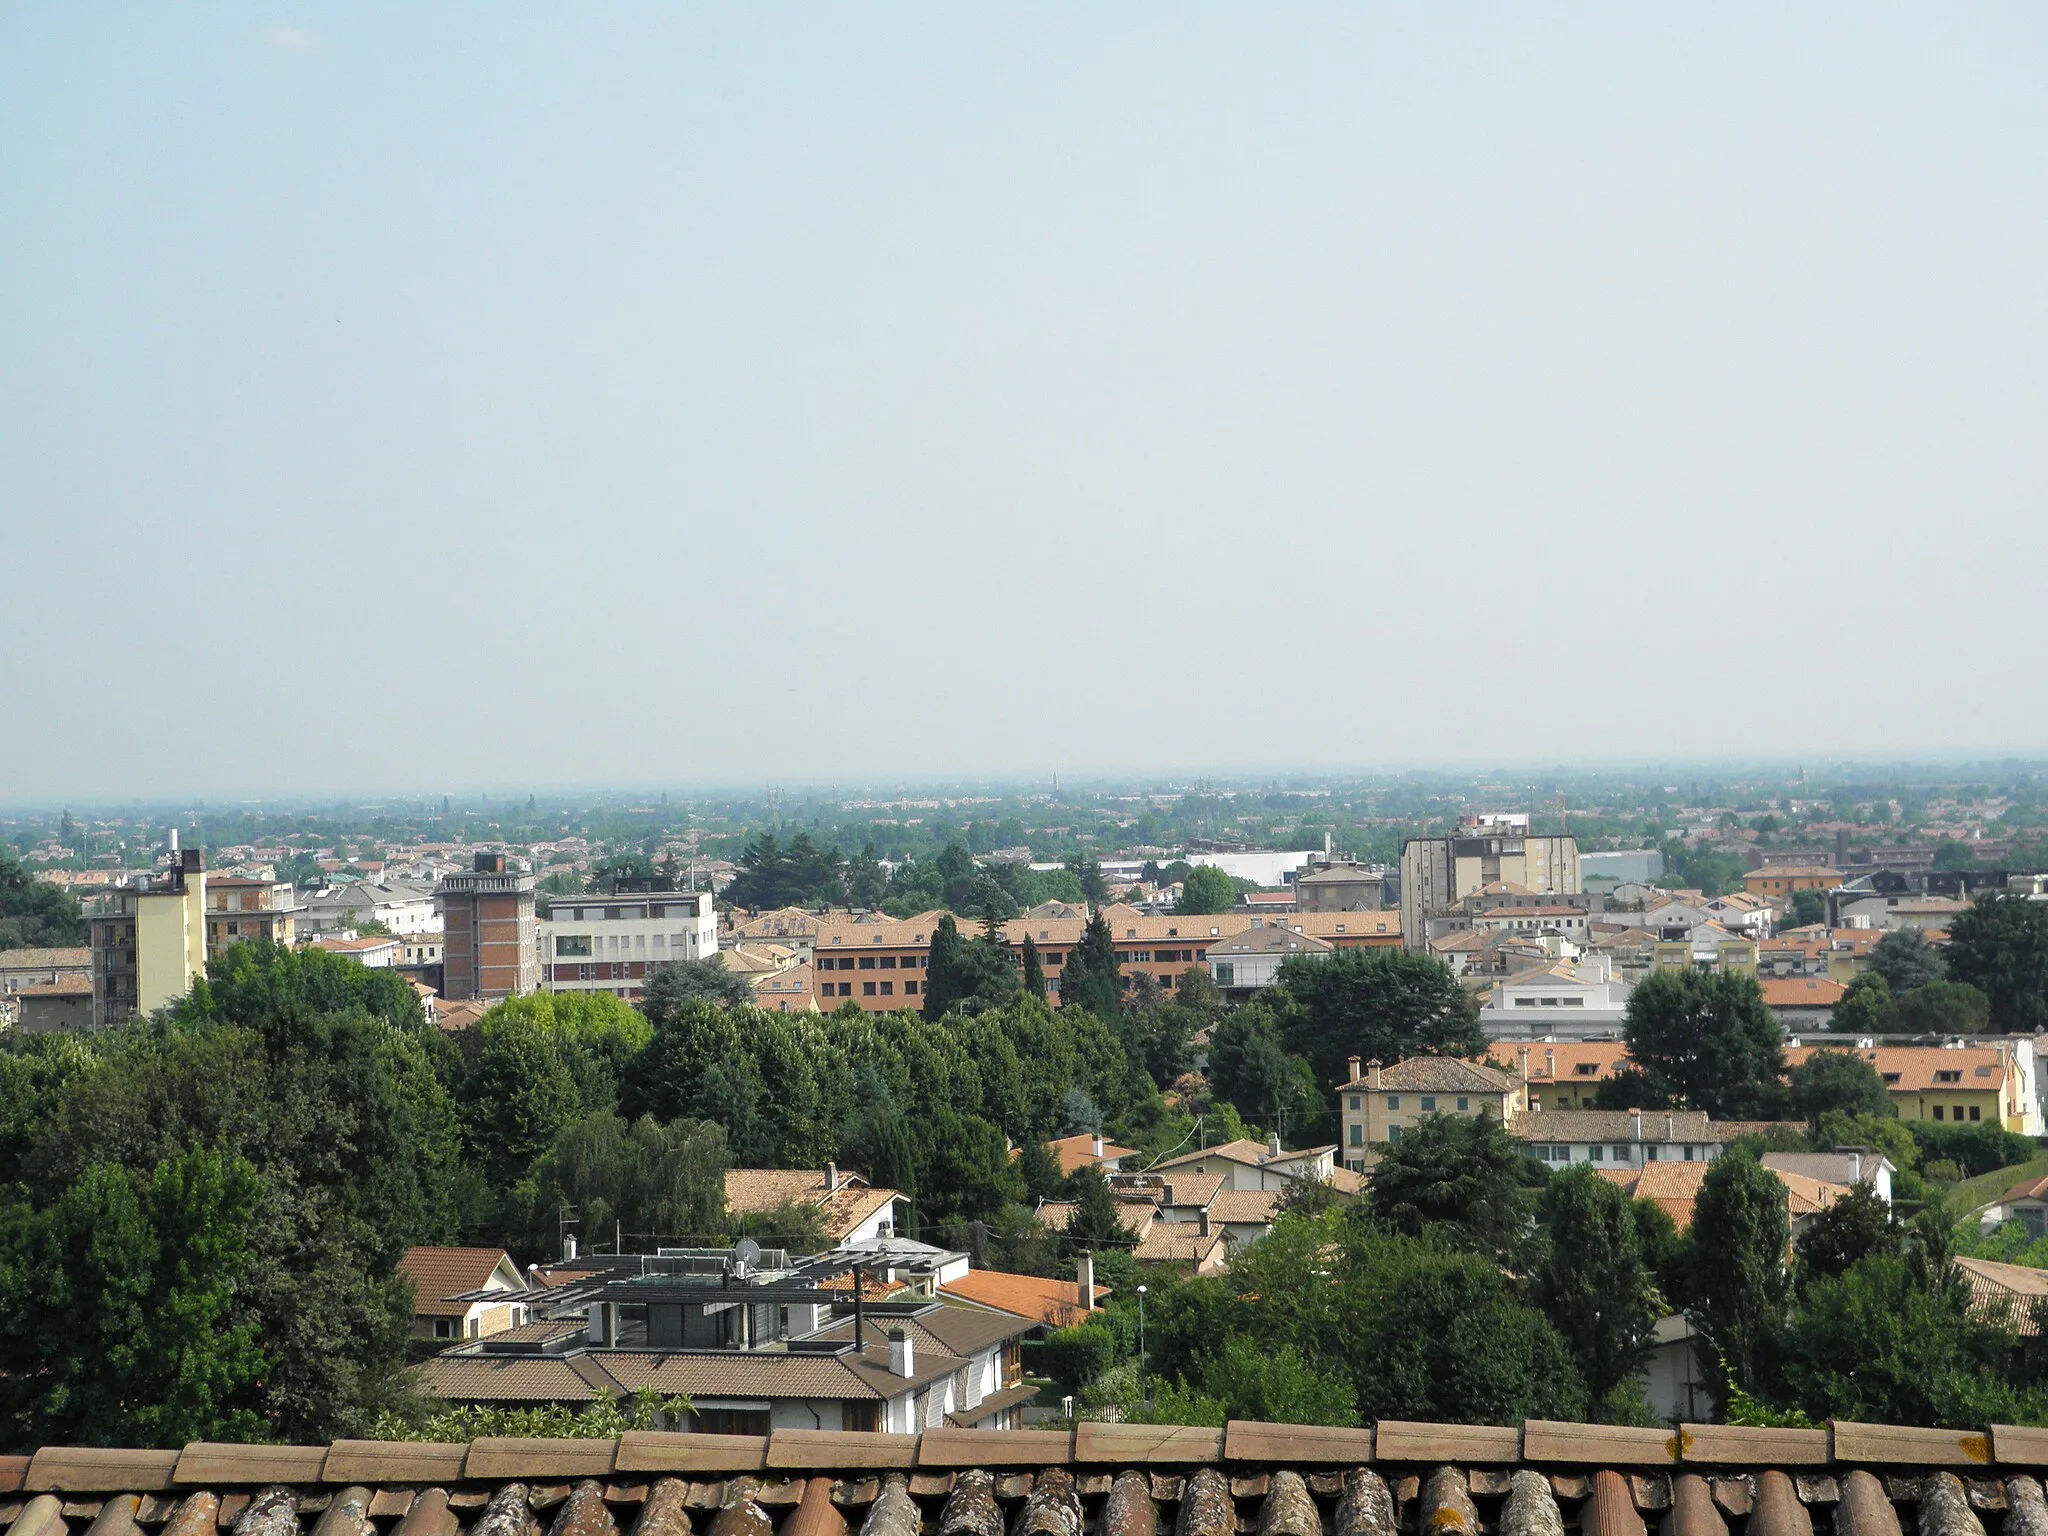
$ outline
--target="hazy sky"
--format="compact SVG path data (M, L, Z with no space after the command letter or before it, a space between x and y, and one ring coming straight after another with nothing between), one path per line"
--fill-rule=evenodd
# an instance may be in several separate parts
M0 5L0 798L831 779L1134 768L2048 748L2048 11L2037 5L502 6L138 6Z

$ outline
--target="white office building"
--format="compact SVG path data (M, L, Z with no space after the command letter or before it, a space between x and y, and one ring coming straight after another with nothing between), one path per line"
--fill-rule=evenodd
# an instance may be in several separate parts
M641 997L649 967L670 962L686 963L710 957L717 952L717 921L710 893L654 890L622 890L611 893L567 896L555 899L550 916L539 923L542 985L550 993L605 991L632 1001Z

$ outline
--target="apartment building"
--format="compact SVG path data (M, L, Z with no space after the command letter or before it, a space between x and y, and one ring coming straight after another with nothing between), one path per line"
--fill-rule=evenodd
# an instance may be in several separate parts
M1378 1158L1381 1148L1399 1142L1405 1130L1436 1116L1449 1114L1470 1118L1488 1114L1504 1125L1512 1125L1527 1109L1526 1084L1498 1068L1445 1057L1415 1057L1384 1068L1377 1060L1363 1066L1357 1057L1348 1058L1349 1079L1338 1088L1343 1159L1353 1173L1365 1172Z
M1402 844L1400 860L1400 916L1404 940L1411 949L1424 950L1431 935L1467 925L1461 909L1466 900L1493 886L1513 886L1530 895L1578 895L1582 889L1576 840L1568 835L1534 835L1519 827L1481 823L1450 837L1411 839Z
M632 1001L642 996L649 967L666 963L686 963L706 958L718 951L717 920L710 893L673 890L663 879L623 881L610 893L558 897L549 917L539 923L542 987L553 993L604 991Z
M1744 874L1744 891L1750 895L1775 900L1781 904L1795 892L1804 891L1824 892L1843 885L1845 877L1840 870L1821 866L1785 866L1767 865Z
M89 919L92 962L92 1027L112 1028L183 997L204 970L206 954L206 877L200 848L179 849L173 832L169 869L155 874L144 884L111 892Z
M210 955L238 942L269 942L286 948L294 945L298 936L297 921L303 910L290 882L250 878L216 876L207 882L205 902L205 944Z
M539 989L538 928L535 907L536 877L513 868L504 853L476 854L473 869L446 875L433 894L443 923L443 996L451 1001L497 1001Z
M1334 950L1400 945L1400 915L1391 911L1299 913L1267 916L1243 911L1202 915L1151 915L1119 902L1104 909L1126 986L1142 973L1169 990L1186 970L1207 965L1210 949L1224 939L1261 926L1307 936ZM814 939L813 961L818 1003L826 1011L850 1001L873 1013L920 1007L932 933L946 912L933 910L902 921L864 916L823 922ZM1081 917L1028 916L1007 921L1002 928L1012 947L1020 947L1028 936L1037 946L1052 1000L1057 1001L1059 979L1069 953L1081 940L1087 921ZM965 935L973 935L977 925L955 918Z

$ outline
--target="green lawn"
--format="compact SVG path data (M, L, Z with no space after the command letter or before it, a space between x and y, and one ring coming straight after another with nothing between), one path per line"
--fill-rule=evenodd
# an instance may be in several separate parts
M2010 1187L2025 1180L2048 1175L2048 1154L2043 1154L2026 1162L1965 1180L1952 1187L1949 1193L1949 1202L1952 1208L1964 1213L1973 1212L1993 1202Z

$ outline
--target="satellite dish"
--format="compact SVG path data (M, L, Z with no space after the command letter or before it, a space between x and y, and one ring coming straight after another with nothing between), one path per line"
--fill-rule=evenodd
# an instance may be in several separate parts
M753 1265L760 1256L761 1250L758 1244L750 1238L742 1237L734 1247L734 1256L738 1263L744 1266Z

